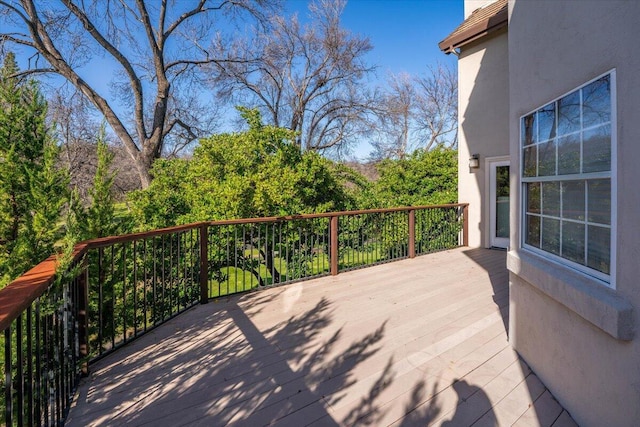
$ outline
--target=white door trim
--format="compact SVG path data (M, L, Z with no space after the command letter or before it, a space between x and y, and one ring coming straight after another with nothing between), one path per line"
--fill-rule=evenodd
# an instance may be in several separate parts
M489 247L509 248L509 238L504 238L496 237L496 167L503 166L510 166L510 156L500 156L496 157L485 158L485 165L488 172L486 175L487 176L486 185L489 190L487 194L488 198L489 211L488 214L488 233L489 238L486 241Z

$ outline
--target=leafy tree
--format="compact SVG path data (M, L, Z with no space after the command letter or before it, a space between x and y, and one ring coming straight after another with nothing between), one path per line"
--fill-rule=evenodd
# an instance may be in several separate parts
M154 164L151 171L152 180L150 185L147 189L130 192L128 196L131 210L136 226L141 229L149 229L160 228L180 224L191 209L186 192L187 187L191 182L190 177L189 160L177 158L175 159L158 159Z
M177 159L159 160L152 170L154 180L148 189L135 192L131 195L132 209L139 224L146 228L159 227L204 220L277 216L338 210L353 206L353 201L342 180L349 178L348 174L340 173L333 163L313 152L301 153L295 144L295 132L287 129L263 125L260 114L255 110L240 109L242 117L247 121L249 128L244 132L219 134L202 140L191 160Z
M97 153L97 166L92 187L89 191L89 196L91 200L91 204L88 208L86 218L86 238L95 238L118 234L125 231L116 220L115 215L115 207L113 189L115 174L110 168L114 158L114 154L109 151L109 148L105 140L105 126L103 125L98 136L96 147Z
M103 124L98 132L95 144L91 144L95 150L96 165L90 188L88 190L86 201L82 199L77 187L73 187L69 201L69 210L66 222L66 226L76 240L84 240L127 233L131 230L130 219L126 214L116 214L116 206L114 196L114 185L116 172L112 168L114 155L105 139L105 125Z
M377 207L385 207L455 203L457 199L457 150L439 146L429 151L423 150L417 150L405 158L397 160L382 160L378 166L380 176L374 185L373 192L376 196L373 200Z
M19 70L13 54L9 53L5 58L0 74L0 257L0 281L3 286L16 277L54 252L54 247L64 234L60 218L67 199L68 172L57 168L58 148L50 137L46 123L47 106L36 83L30 80L23 81L14 77Z

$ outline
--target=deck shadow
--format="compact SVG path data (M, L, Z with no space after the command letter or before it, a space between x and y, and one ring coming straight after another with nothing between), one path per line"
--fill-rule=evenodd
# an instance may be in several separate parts
M508 338L509 328L509 307L508 303L509 285L508 272L506 266L506 252L501 250L495 249L474 248L463 250L463 252L467 257L473 261L487 273L493 290L493 300L499 308L505 330Z
M355 383L351 373L358 365L376 353L385 334L385 322L347 345L342 338L342 327L332 327L332 303L323 297L311 308L263 330L258 329L250 318L276 302L277 292L232 297L193 309L190 316L182 315L100 362L90 380L97 387L84 387L78 398L82 410L72 411L67 425L133 424L190 425L262 425L281 422L292 426L299 420L323 419L323 425L338 425L327 409L341 399L340 391ZM375 396L366 405L375 413ZM383 371L380 382L389 383Z

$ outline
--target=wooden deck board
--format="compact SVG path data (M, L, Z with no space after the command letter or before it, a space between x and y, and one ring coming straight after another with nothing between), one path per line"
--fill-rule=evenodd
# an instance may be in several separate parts
M83 381L66 424L72 426L109 425L249 425L305 426L382 425L408 426L451 425L570 425L573 421L508 344L506 330L508 310L508 282L504 252L462 248L294 284L221 299L191 309L93 365L91 376Z

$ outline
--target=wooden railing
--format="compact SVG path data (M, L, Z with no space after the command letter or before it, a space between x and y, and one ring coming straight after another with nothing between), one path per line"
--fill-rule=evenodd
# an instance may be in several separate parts
M70 265L61 272L55 255L38 265L0 291L0 327L4 349L0 369L4 375L2 407L6 425L58 424L65 418L79 378L88 372L89 363L100 358L194 305L218 297L325 275L465 245L468 241L467 204L451 204L261 218L204 222L83 242L76 245Z

